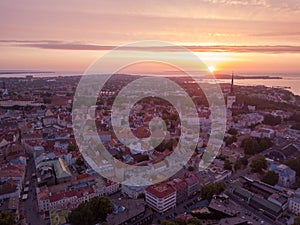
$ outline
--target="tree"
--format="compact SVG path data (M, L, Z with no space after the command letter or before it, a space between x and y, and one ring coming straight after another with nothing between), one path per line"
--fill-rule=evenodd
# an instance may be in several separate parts
M300 123L298 123L294 125L290 128L296 130L300 130Z
M145 199L145 193L141 193L136 197L139 199Z
M51 102L52 102L50 98L44 97L43 99L43 103L46 104L51 104Z
M299 114L295 113L291 116L291 117L286 120L292 121L296 121L294 122L300 123L300 114L298 113Z
M163 225L201 225L201 221L197 218L195 217L193 217L191 218L186 221L185 221L182 219L174 219L174 221L163 220L160 224Z
M274 116L270 114L268 114L264 116L264 120L263 123L269 125L274 126L280 124L282 120L280 116Z
M224 161L226 160L226 156L221 154L215 157L218 159Z
M251 167L251 171L257 173L261 173L263 169L267 169L268 165L266 160L264 156L262 155L257 156L255 159L252 160L250 167Z
M177 225L175 222L171 221L163 220L162 222L161 220L161 225Z
M232 170L232 165L230 161L229 160L225 160L224 163L224 169L227 170Z
M75 151L76 147L77 146L73 144L69 144L67 149L69 153L70 152Z
M3 225L14 225L15 223L16 215L14 214L12 214L5 210L4 210L0 212L0 224Z
M254 155L263 151L264 151L269 148L273 145L272 141L268 138L256 138L250 137L252 138L245 138L242 142L241 147L244 148L244 153L248 155Z
M268 171L264 176L262 179L262 182L269 184L273 186L278 183L279 176L276 172L272 171Z
M71 214L69 216L69 220L72 225L87 225L105 222L108 214L112 213L112 205L109 199L104 197L95 197L86 202L81 203L76 209L72 210Z
M234 170L236 171L240 169L241 169L242 165L242 163L240 159L237 159L234 164Z
M296 217L294 220L294 221L293 225L300 225L300 217Z
M185 220L184 220L180 218L175 218L177 219L174 219L175 224L178 225L186 225L186 224Z
M290 159L285 162L285 164L295 171L296 171L297 176L300 176L300 158L296 158L294 159Z
M190 225L201 225L201 221L196 217L194 217L189 219L188 218L187 224Z
M194 171L195 168L193 166L189 166L188 169L188 171Z
M238 133L238 131L234 128L230 128L228 131L229 134L232 135L236 136Z
M248 164L248 157L244 156L244 157L240 159L242 164L242 165L247 166Z
M234 136L229 136L224 138L224 140L226 144L226 146L228 146L237 141L237 137L233 135Z
M82 158L77 158L76 163L78 166L83 166L84 164L84 160L83 162Z
M237 102L244 103L244 105L249 105L256 106L256 107L258 110L263 109L271 109L276 110L276 109L280 110L285 109L295 109L295 107L299 109L299 107L294 105L295 104L282 103L276 102L269 100L264 99L247 95L238 95L237 98Z
M213 195L217 195L221 193L225 190L225 184L220 182L219 183L204 185L202 186L201 191L201 198L210 200L213 196Z

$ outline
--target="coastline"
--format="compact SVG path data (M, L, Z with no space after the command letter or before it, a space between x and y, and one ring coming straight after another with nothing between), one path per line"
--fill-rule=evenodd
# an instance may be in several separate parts
M280 88L285 89L291 92L296 95L300 95L300 76L283 76L261 75L235 75L235 85L244 86L256 86L261 85L272 88ZM50 78L68 76L82 76L83 72L64 72L42 71L0 71L0 78L25 78L26 76ZM216 74L214 78L218 83L231 83L231 75L227 74ZM206 76L202 78L205 80L212 80L211 74ZM167 75L159 75L166 77L175 77L169 74ZM174 75L177 77L183 77L178 75ZM154 76L160 76L155 74L154 74ZM136 73L131 75L137 75Z

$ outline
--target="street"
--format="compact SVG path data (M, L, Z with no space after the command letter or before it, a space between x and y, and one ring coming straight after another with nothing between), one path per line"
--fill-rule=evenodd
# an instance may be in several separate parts
M20 212L25 216L25 220L27 224L32 225L43 225L45 224L44 220L41 217L39 213L37 198L36 191L36 178L32 178L32 174L36 172L35 170L35 166L33 156L33 155L28 153L26 154L29 160L27 160L27 164L25 176L25 183L29 180L29 184L28 199L20 201Z

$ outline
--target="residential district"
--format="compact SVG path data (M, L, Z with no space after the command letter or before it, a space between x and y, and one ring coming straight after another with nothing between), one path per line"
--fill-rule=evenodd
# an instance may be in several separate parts
M233 77L231 84L220 84L226 104L227 119L225 136L218 154L207 168L201 169L199 164L208 144L211 130L211 111L204 94L194 83L181 77L171 78L189 93L196 105L198 113L197 121L194 117L187 118L186 124L193 124L199 120L201 128L194 153L188 162L176 173L164 181L151 185L131 186L100 175L92 168L83 156L76 141L72 121L72 109L73 99L80 76L35 77L29 75L23 78L0 78L0 224L27 224L31 225L54 224L99 224L120 225L181 224L229 224L233 225L252 224L300 224L300 165L300 97L278 87L270 88L263 86L235 86ZM150 133L149 122L153 118L159 116L165 121L169 133L160 145L149 151L143 151L139 144L132 142L130 148L123 145L114 132L111 119L112 102L123 86L138 77L124 74L113 76L99 94L95 107L95 121L98 131L96 136L91 132L84 133L82 142L93 145L100 138L109 153L123 163L140 166L153 165L153 179L160 179L167 166L159 162L172 153L181 134L181 121L174 107L167 102L153 97L137 102L130 115L131 132L138 138L148 137ZM88 108L83 116L85 123L82 127L88 126L91 121ZM114 169L108 162L104 170L113 177ZM123 119L116 119L115 123L122 127Z

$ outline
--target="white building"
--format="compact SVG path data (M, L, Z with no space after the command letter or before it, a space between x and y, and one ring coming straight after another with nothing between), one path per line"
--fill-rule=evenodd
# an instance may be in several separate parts
M151 186L146 189L145 194L147 204L153 209L159 213L162 213L176 206L176 192L175 188L167 184L161 184L159 185Z
M146 186L133 186L123 185L122 183L121 192L121 193L127 195L129 198L136 199L140 196L139 195L144 193L146 188Z
M259 128L259 129L252 131L251 134L252 137L263 138L274 138L275 136L275 131L273 129L263 128Z
M289 167L283 164L278 165L274 164L271 164L269 168L269 170L276 172L279 176L278 185L282 186L283 187L289 187L296 182L296 172Z
M234 95L228 95L227 98L227 107L228 109L232 109L233 107L233 105L236 101L236 96Z
M289 207L288 207L291 212L299 216L300 214L300 198L298 197L292 197L294 198L290 198L289 201Z

